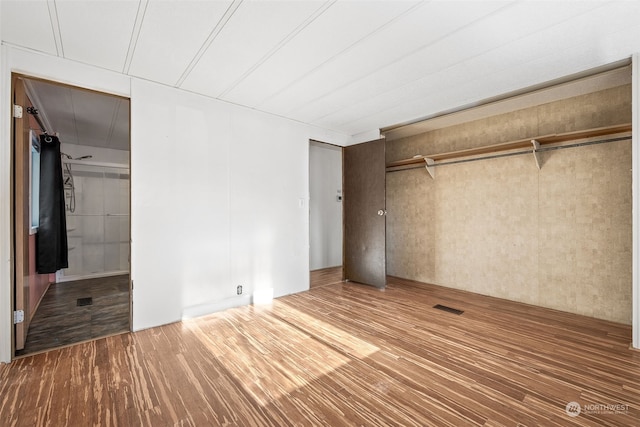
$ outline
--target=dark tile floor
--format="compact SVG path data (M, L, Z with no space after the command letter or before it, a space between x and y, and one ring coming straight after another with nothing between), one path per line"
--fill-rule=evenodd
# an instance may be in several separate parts
M46 293L30 325L24 350L16 351L16 356L20 356L105 336L130 331L129 278L128 274L101 278L82 280L52 284ZM86 298L91 298L91 303L87 305L78 305L78 301Z

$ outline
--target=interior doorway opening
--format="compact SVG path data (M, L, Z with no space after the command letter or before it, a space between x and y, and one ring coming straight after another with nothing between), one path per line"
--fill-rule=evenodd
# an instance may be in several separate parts
M27 76L14 74L12 78L14 113L12 130L13 178L12 216L14 269L13 276L13 299L17 322L14 329L13 350L14 357L30 354L131 330L130 235L130 99ZM43 248L48 244L43 232L50 220L42 217L45 188L51 175L40 175L41 144L43 140L55 142L59 162L54 168L55 176L60 178L61 227L65 261L53 271L42 267Z
M341 281L343 277L343 234L342 151L342 147L316 141L310 141L309 150L309 173L310 257L311 283L315 287Z

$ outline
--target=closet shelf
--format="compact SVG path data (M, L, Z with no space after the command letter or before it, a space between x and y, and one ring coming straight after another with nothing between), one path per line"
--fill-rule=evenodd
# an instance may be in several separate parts
M467 149L441 153L425 155L418 155L411 158L390 162L386 164L386 171L392 171L403 170L409 166L418 165L424 165L433 177L433 167L442 161L502 152L507 151L521 149L530 149L535 157L538 168L540 168L540 160L537 152L542 146L550 144L556 144L571 141L621 133L631 132L631 124L622 124L618 125L591 129L586 130L540 136L508 142Z

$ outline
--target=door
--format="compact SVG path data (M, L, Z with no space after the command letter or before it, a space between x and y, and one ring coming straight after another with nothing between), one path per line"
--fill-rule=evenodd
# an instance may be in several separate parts
M29 231L30 227L28 206L29 190L29 169L28 165L30 148L29 133L29 121L26 109L28 103L23 81L19 78L13 75L14 104L22 107L22 114L14 114L12 131L13 137L13 209L12 213L14 225L13 229L14 265L14 310L24 312L23 322L15 324L15 350L20 350L24 348L30 315L29 311Z
M386 286L386 250L385 235L386 231L385 188L385 140L377 140L344 148L343 156L344 230L344 279L383 288Z

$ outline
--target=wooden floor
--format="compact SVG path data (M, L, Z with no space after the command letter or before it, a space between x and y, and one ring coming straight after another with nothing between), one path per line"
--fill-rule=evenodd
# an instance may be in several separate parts
M0 367L0 419L5 426L219 426L468 426L631 426L640 424L640 352L629 350L631 327L393 278L385 291L356 284L336 283L275 300L271 306L246 306L195 319L133 333L119 335L24 358ZM464 311L461 316L432 308L437 303ZM581 405L581 412L567 415L567 405L574 401Z
M17 351L17 355L26 355L113 334L130 331L129 276L124 275L106 277L66 282L51 285L45 294L30 325L24 350ZM77 306L80 298L92 298L91 305Z
M310 288L315 288L331 284L337 283L342 281L343 275L343 269L341 265L336 267L331 267L322 269L312 270L310 273Z

